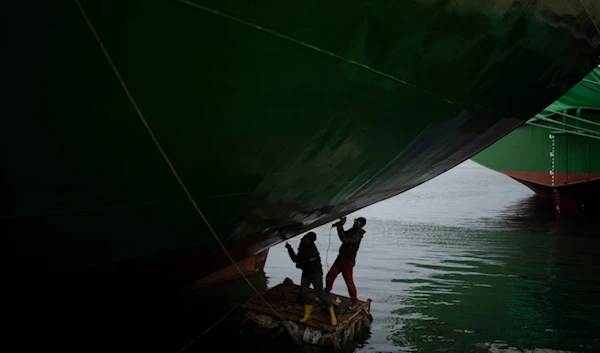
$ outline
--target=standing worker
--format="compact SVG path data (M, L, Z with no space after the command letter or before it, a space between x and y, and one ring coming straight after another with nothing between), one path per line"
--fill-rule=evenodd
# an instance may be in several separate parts
M326 285L325 292L329 294L336 278L341 272L347 286L350 297L352 301L351 310L355 309L358 302L356 287L353 280L353 270L357 253L359 249L361 241L365 232L363 228L366 224L366 219L362 217L355 219L353 227L344 231L343 226L347 220L345 216L338 222L331 226L336 228L342 244L337 258L328 272L326 279Z
M302 238L296 255L289 243L285 245L292 261L296 263L296 267L302 270L301 285L301 299L305 309L305 316L299 321L303 323L309 320L311 316L312 308L309 301L309 288L311 284L324 305L328 310L330 314L330 322L332 326L337 326L337 321L330 298L325 293L323 289L323 274L320 256L315 244L316 236L315 232L309 232Z

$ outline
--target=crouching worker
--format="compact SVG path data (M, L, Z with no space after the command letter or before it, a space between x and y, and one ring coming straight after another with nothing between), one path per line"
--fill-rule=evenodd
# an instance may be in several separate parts
M307 321L311 318L312 306L309 301L309 288L311 284L321 300L326 309L327 307L331 317L331 325L334 326L338 324L330 298L325 293L323 287L323 277L322 266L320 256L315 244L316 236L315 232L309 232L302 238L296 254L289 243L285 245L292 261L296 263L296 267L302 270L301 283L301 299L305 309L305 316L299 321L303 323Z

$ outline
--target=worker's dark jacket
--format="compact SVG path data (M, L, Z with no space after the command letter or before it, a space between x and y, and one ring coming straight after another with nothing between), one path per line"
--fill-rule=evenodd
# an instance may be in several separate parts
M365 232L363 229L357 228L351 228L345 231L343 229L341 225L337 227L339 237L342 242L337 259L342 261L355 262L356 255L359 249L361 241Z
M320 255L314 243L305 243L301 242L298 248L298 252L296 255L291 248L287 249L291 259L296 263L296 267L300 269L307 274L311 274L315 273L322 272L322 266L321 262Z

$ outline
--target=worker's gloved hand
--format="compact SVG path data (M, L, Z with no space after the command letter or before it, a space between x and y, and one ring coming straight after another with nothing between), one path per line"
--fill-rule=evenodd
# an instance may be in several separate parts
M286 242L285 246L287 249L291 249L292 248L290 244Z
M332 225L332 227L335 227L339 225L342 226L344 225L346 221L346 217L343 217L339 219L341 220L337 222Z

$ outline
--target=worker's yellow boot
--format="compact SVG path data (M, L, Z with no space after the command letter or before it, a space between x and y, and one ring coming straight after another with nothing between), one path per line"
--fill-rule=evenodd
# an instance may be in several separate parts
M306 305L304 306L305 310L305 314L304 317L299 321L302 323L303 323L307 321L311 318L312 306L313 305Z
M335 315L333 306L331 306L330 308L329 306L329 311L331 318L331 326L336 326L337 324L337 320L336 315Z

